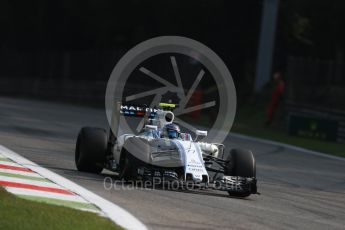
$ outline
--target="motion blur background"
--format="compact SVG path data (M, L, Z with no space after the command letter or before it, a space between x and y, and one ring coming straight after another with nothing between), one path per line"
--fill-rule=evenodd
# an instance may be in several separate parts
M246 0L240 1L218 0L190 0L186 1L168 0L164 1L154 0L149 1L135 0L121 1L103 0L73 1L69 0L53 1L2 0L0 4L0 96L31 98L103 106L106 83L114 66L124 53L137 44L147 39L164 35L175 35L188 37L199 41L214 50L225 62L232 74L237 89L238 103L238 112L233 131L298 145L312 149L341 155L345 153L343 143L345 138L345 75L344 62L345 40L345 2L341 0ZM282 73L285 84L285 90L274 115L274 119L269 126L265 125L267 107L271 101L272 89L276 86L271 76L278 71Z

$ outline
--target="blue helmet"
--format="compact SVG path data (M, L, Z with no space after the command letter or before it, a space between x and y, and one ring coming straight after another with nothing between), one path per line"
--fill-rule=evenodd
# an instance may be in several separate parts
M164 130L163 128L164 137L169 137L167 138L172 139L179 138L180 134L180 129L178 125L173 123L168 123L170 124L165 125Z

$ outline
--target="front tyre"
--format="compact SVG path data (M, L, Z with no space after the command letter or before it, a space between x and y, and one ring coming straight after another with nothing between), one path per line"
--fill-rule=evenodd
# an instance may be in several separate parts
M241 184L242 188L246 188L242 190L232 190L228 192L230 196L242 197L246 197L253 193L257 193L256 182L256 163L253 154L250 150L240 149L231 149L229 157L228 162L225 167L224 173L226 177L227 176L235 177L237 181L235 182Z
M253 154L250 150L242 149L232 149L230 152L230 159L225 169L225 174L227 175L243 177L256 177L256 165L255 160Z
M105 130L100 128L84 127L80 130L77 140L75 152L75 163L78 170L79 171L94 173L99 173L103 170L103 166L105 162L105 157L107 149L107 135Z

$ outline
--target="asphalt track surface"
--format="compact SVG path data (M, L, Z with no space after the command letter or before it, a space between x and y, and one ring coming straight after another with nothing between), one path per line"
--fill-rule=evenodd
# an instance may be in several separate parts
M0 143L27 158L79 184L128 210L151 229L218 229L222 228L231 229L345 229L345 161L334 160L256 142L243 140L236 138L228 138L224 143L229 147L240 147L252 149L257 161L258 188L262 195L254 195L246 199L229 198L226 193L210 191L198 191L192 192L163 190L159 189L147 190L127 185L123 190L119 184L116 189L108 190L104 188L104 178L111 176L113 180L117 180L116 175L103 171L102 175L96 175L78 172L74 164L74 150L76 137L80 128L84 126L92 126L107 127L105 115L103 110L61 104L6 98L0 98Z

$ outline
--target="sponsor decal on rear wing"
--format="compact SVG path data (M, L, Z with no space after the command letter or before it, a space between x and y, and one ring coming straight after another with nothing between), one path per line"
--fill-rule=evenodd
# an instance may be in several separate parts
M145 117L147 114L148 118L154 118L156 115L157 111L162 111L171 110L175 108L176 106L176 104L166 103L160 103L158 108L154 107L155 108L150 108L145 105L128 105L122 104L120 108L120 114L124 116L141 117Z
M121 105L120 114L124 116L141 117L145 117L147 114L149 117L150 118L155 116L158 109L146 107L146 106L127 105Z

